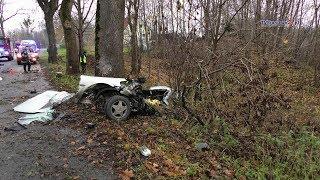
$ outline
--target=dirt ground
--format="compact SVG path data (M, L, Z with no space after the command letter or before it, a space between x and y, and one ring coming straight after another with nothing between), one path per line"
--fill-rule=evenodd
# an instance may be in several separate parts
M0 87L0 179L4 179L8 180L13 179L116 179L111 167L111 163L105 162L97 167L84 158L75 154L72 149L72 142L76 140L79 142L83 141L82 133L68 128L52 124L34 124L30 125L24 130L12 132L5 131L5 128L15 127L17 119L23 115L13 111L13 107L26 100L36 95L29 92L36 90L38 94L51 89L50 85L46 80L40 65L36 65L32 67L33 73L23 74L23 66L18 66L14 60L10 62L0 62Z

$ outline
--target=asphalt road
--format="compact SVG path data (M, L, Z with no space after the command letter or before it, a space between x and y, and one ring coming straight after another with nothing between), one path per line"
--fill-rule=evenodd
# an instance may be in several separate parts
M1 66L0 67L0 76L2 79L0 82L0 129L3 129L4 127L12 125L16 121L19 116L20 115L12 111L13 107L24 101L29 98L35 95L30 94L31 91L35 90L40 93L45 91L51 89L49 83L45 79L42 71L39 64L32 66L32 73L27 74L23 73L23 66L17 65L16 61L8 61L6 62L0 61Z
M46 80L40 65L32 66L32 73L24 74L22 66L18 66L14 60L10 62L0 62L0 153L0 180L23 179L113 179L116 177L108 164L98 167L94 166L87 160L78 155L74 154L74 149L78 147L73 147L71 142L76 141L85 141L82 137L82 133L52 125L37 124L29 125L26 130L14 132L6 132L4 128L16 127L16 120L23 115L13 111L13 107L36 95L29 93L35 90L39 93L52 89Z

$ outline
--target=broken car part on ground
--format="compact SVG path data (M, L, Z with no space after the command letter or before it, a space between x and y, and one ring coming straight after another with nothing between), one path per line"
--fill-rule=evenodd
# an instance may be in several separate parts
M66 101L73 97L74 95L67 92L49 91L47 91L34 97L15 107L14 111L27 114L23 117L18 119L18 123L22 125L27 125L35 121L45 122L53 119L53 117L54 109L53 111L54 106L61 104L61 103Z
M171 88L164 86L155 86L148 89L144 89L142 87L146 80L143 78L139 78L135 80L129 80L122 78L111 78L101 77L85 76L81 76L79 87L79 90L76 96L79 102L87 98L91 99L96 104L97 108L105 113L111 119L120 121L128 118L131 112L140 112L145 111L148 107L147 102L153 101L157 101L166 106L169 105L168 100L171 96L172 92Z

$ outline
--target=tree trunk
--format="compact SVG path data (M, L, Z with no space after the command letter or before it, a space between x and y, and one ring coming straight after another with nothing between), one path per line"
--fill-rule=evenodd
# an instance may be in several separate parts
M318 13L320 5L319 6L315 8L314 12L315 26L315 31L313 35L313 42L312 42L314 45L312 49L313 60L315 61L315 71L314 80L314 84L318 89L320 86L320 64L318 56L319 44L318 40L319 32L319 22ZM317 5L316 2L315 4Z
M138 39L137 35L138 21L139 1L140 0L133 0L133 2L131 1L129 2L128 13L129 23L131 34L131 75L133 75L135 77L139 75L140 74L141 66L141 62L140 49L138 46ZM132 4L133 6L134 13L132 13Z
M96 75L100 76L119 77L123 77L125 73L124 70L123 47L124 29L125 2L125 0L110 0L106 1L98 0L97 16L96 31L96 62L97 60L96 69Z
M53 17L48 15L48 16L45 17L46 29L48 37L49 44L48 49L48 61L49 63L53 63L57 61L57 52L56 41L55 30L54 26Z
M77 38L75 32L74 26L72 24L72 18L71 13L73 2L73 0L63 0L61 6L60 13L60 17L64 32L64 36L67 53L66 52L67 58L67 69L66 67L67 74L78 74L79 72L79 60L78 56L79 52L78 51Z
M77 0L78 6L77 5L78 10L77 8L78 16L78 38L79 48L79 52L80 54L84 52L83 33L84 26L83 18L85 17L83 17L82 6L81 0Z
M0 24L1 33L4 38L5 36L4 23L1 21Z

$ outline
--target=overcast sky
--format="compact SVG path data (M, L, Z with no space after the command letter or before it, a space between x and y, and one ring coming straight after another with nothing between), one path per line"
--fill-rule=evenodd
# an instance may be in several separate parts
M20 9L24 9L24 10L20 12L25 14L20 14L7 21L5 24L5 29L6 31L10 31L19 28L21 28L21 26L23 19L29 16L31 17L31 19L35 20L34 27L35 25L36 29L40 29L39 27L41 23L42 21L43 23L43 13L40 8L36 2L36 0L5 0L6 3L4 15L5 15L5 18L10 16L15 13Z

